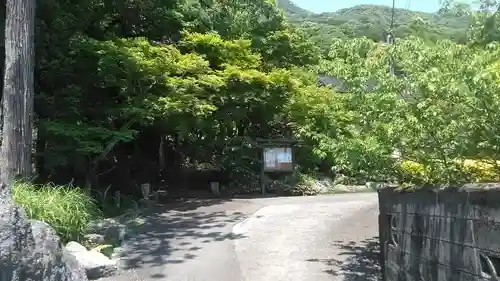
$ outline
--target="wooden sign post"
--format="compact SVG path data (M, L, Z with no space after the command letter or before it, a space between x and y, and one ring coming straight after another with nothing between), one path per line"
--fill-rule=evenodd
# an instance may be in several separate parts
M296 140L292 140L282 139L281 140L273 139L268 140L266 139L257 139L258 144L261 149L261 157L262 163L261 167L260 180L262 195L266 195L266 173L281 173L285 172L292 173L294 170L294 164L293 147L297 142Z

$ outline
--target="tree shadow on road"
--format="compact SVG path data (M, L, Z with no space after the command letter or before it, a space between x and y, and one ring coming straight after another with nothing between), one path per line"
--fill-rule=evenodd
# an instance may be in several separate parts
M244 214L239 212L231 212L225 211L223 206L216 207L225 201L214 199L212 200L196 200L171 204L153 210L143 217L141 223L133 232L127 240L120 255L120 267L124 270L132 270L147 275L152 279L164 279L168 277L161 271L165 266L187 262L197 258L197 252L210 243L221 243L225 241L243 238L243 236L231 233L231 226L244 219Z
M334 276L342 276L344 281L381 281L381 272L379 259L380 257L380 250L378 237L373 237L358 242L352 241L334 241L333 246L340 250L337 255L339 259L312 259L306 260L312 262L318 262L326 264L329 268L325 272Z

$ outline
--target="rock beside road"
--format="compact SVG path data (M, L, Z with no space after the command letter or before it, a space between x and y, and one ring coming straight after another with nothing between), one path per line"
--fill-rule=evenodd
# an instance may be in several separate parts
M85 234L83 238L85 242L94 245L101 245L106 243L106 236L101 234L89 233L91 234Z
M88 278L92 280L104 277L113 275L117 271L117 267L116 262L110 259L103 254L95 250L88 250L83 246L76 242L69 242L65 247L64 251L65 255L72 257L80 267L84 268Z
M143 210L131 210L118 217L93 221L88 225L84 239L92 244L102 244L121 245L128 236L133 235L134 229L141 224L139 218Z
M142 224L143 222L140 216L144 210L131 210L117 217L98 220L91 222L88 226L82 241L82 245L74 241L67 244L65 248L65 253L74 257L85 270L89 279L99 279L112 276L116 274L120 274L120 260L122 248L120 247L126 239L132 237L136 228Z
M60 244L60 240L53 229L45 223L38 221L29 221L27 218L23 209L13 203L10 191L6 186L0 186L0 280L19 281L38 281L42 280L59 281L88 281L85 271L70 257L64 255Z
M108 219L101 220L92 222L89 226L87 232L88 233L86 238L91 238L88 240L98 239L102 238L104 243L104 240L111 244L120 244L124 241L126 236L127 226L121 222L115 219L108 218ZM99 238L96 236L101 236Z

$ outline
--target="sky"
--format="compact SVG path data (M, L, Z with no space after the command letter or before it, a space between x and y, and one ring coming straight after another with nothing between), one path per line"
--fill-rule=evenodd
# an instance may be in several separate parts
M392 0L323 0L292 0L297 6L315 13L328 12L333 12L343 8L347 8L363 4L370 4L392 6ZM410 2L409 8L412 10L426 12L436 12L439 7L439 0L414 0ZM396 0L396 7L405 8L407 4L407 0Z

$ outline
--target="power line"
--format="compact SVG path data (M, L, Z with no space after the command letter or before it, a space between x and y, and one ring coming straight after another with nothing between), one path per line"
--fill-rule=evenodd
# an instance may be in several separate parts
M411 6L410 3L411 5L411 0L407 0L406 3L405 8L406 10L410 10Z
M396 0L393 0L392 3L391 19L390 24L389 30L386 39L386 43L391 44L395 41L393 39L393 35L395 16L395 9Z
M392 11L391 15L390 30L392 31L394 26L395 12L395 8L396 0L393 0L392 3Z
M390 24L390 28L387 35L386 39L386 43L390 45L392 45L394 42L394 38L393 31L394 27L395 9L396 0L393 0L392 3L391 20ZM393 59L391 55L389 58L389 71L393 76L394 74L394 72Z

